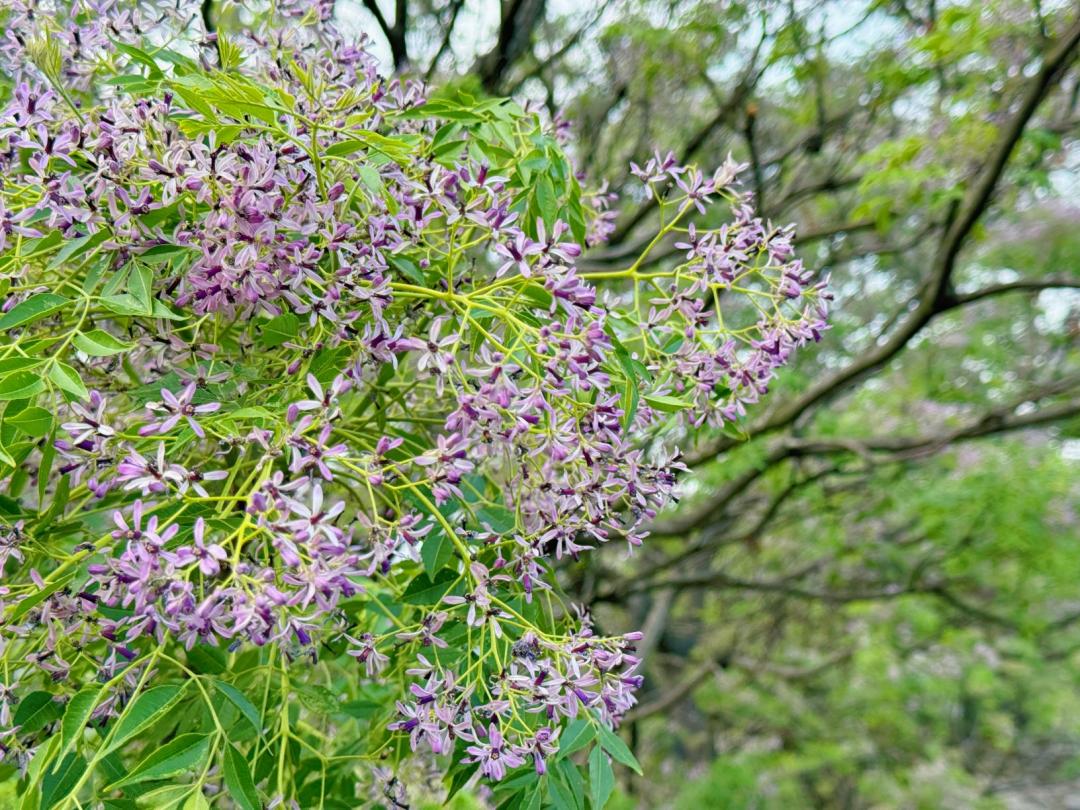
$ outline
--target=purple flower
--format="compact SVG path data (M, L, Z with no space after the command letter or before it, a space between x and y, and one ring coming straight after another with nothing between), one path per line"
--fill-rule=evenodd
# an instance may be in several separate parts
M168 414L163 420L148 424L138 430L142 436L170 432L182 418L186 419L195 434L201 438L205 438L205 433L194 417L198 415L216 412L222 405L216 402L194 405L192 401L196 390L196 382L189 382L178 396L164 388L160 391L163 402L151 402L145 407L152 412Z
M506 743L496 723L491 723L488 729L486 742L479 742L466 748L469 757L466 761L479 763L481 771L486 777L498 781L503 779L506 775L507 771L522 765L525 761L521 754L512 746Z
M200 570L204 576L215 576L220 570L220 564L229 557L223 547L215 543L207 544L204 539L205 529L205 521L201 517L196 520L193 532L194 545L181 547L168 557L171 563L179 568L185 568L197 562Z

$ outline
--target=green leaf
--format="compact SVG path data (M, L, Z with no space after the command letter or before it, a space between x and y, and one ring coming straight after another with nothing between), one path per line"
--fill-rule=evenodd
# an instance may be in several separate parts
M432 578L453 558L454 548L452 539L447 535L442 522L432 511L432 507L436 508L440 516L448 523L452 523L451 518L453 507L449 504L438 507L434 507L434 497L430 490L425 488L421 498L417 492L410 491L406 496L422 513L429 515L434 527L421 544L421 558L426 572Z
M381 193L384 188L383 182L381 176L377 170L371 166L367 165L363 165L358 168L357 173L361 180L368 189L375 193Z
M453 543L441 526L437 526L424 540L421 547L421 556L425 571L431 576L437 574L453 556Z
M637 773L642 774L641 766L625 743L614 732L602 725L598 725L598 730L600 743L604 750L620 763L629 767Z
M80 399L85 399L89 397L89 393L75 369L64 363L57 361L50 368L48 374L49 379L64 390Z
M665 412L675 412L693 407L691 404L674 397L663 395L645 395L643 398L648 404L657 410Z
M140 793L135 800L136 807L143 808L147 810L174 810L179 802L189 800L196 788L191 785L177 784L166 784L144 793Z
M250 770L247 762L243 755L230 743L226 743L224 755L224 772L225 784L230 793L231 798L244 810L261 810L262 805Z
M448 791L444 801L444 806L449 805L452 798L471 780L478 770L478 765L474 763L457 762L451 769L447 775L449 779Z
M131 316L146 315L150 313L147 310L136 297L128 293L104 296L100 299L102 304L111 311L117 314Z
M139 254L137 258L143 262L155 264L164 263L180 256L191 255L192 248L183 245L163 244L161 245L156 245ZM152 280L152 273L150 277Z
M275 414L268 409L260 406L249 406L233 411L228 412L228 416L237 419L275 419Z
M181 698L185 690L185 685L167 684L146 690L127 708L114 733L109 746L109 751L122 746L126 741L152 726L170 711Z
M297 685L296 690L301 703L310 710L320 715L330 715L341 711L341 705L334 694L327 688L313 684Z
M640 397L638 387L636 380L630 379L626 379L624 388L620 404L623 411L622 426L624 430L628 430L632 425L636 416Z
M0 330L8 330L35 321L63 308L72 302L68 299L52 293L43 292L34 295L17 305L0 318Z
M206 644L197 644L187 652L187 661L190 667L200 674L221 674L227 669L227 656L220 648Z
M488 526L497 534L503 535L513 532L517 524L516 514L505 507L497 505L483 507L477 511L477 521Z
M17 371L0 379L0 401L24 399L34 396L45 388L45 384L40 375L29 371Z
M185 320L187 316L176 312L171 308L160 300L154 299L153 301L152 314L154 318L173 320Z
M560 744L557 758L562 758L584 747L595 737L595 726L585 718L579 716L567 725L560 736Z
M550 178L545 175L540 177L536 187L536 199L537 207L544 221L546 227L550 229L554 224L557 217L558 203L554 187Z
M555 763L555 770L564 784L568 787L575 806L579 810L584 810L585 806L586 787L584 779L577 766L569 759L561 759Z
M134 61L141 63L148 68L148 74L149 78L157 80L164 78L164 75L152 57L144 51L132 45L122 42L114 40L113 43L117 50L128 56Z
M51 693L44 691L34 691L21 700L13 718L13 725L19 727L19 735L32 734L57 719L61 716L61 709Z
M355 137L329 145L324 151L327 156L343 157L364 149L369 149L383 154L393 159L400 160L407 160L412 152L412 146L402 138L395 138L384 136L372 131L362 130L357 130L350 133Z
M181 735L155 750L144 759L126 776L108 787L109 791L121 786L152 780L168 778L200 766L207 755L210 747L210 736L190 733Z
M143 310L141 314L148 315L152 314L153 282L153 274L150 268L141 263L135 264L129 276L128 288L133 296L138 302Z
M214 687L234 705L248 721L256 732L261 732L262 725L259 712L251 702L239 689L221 680L213 680Z
M217 40L221 70L228 71L233 70L240 67L244 60L244 55L242 49L238 46L220 30L217 34Z
M45 503L45 498L56 453L55 442L55 427L50 433L47 441L43 444L38 469L38 480L37 489L39 508Z
M65 756L72 747L76 744L88 722L94 709L98 703L103 690L101 686L91 686L83 689L71 698L65 711L61 725L61 746L60 757Z
M259 340L261 345L267 348L273 348L293 339L298 335L299 327L299 319L292 313L285 313L269 320L261 325L261 334Z
M210 804L200 789L196 789L188 798L182 807L182 810L210 810ZM257 806L256 810L260 810Z
M59 270L66 262L90 252L112 235L108 230L103 228L94 234L70 240L65 245L53 258L49 265L50 270Z
M41 789L41 799L40 810L50 810L68 796L78 783L86 770L87 764L83 757L73 752L64 756L58 766L43 777Z
M559 780L554 778L549 778L548 783L548 790L549 798L556 810L578 810L578 805L572 792L569 787Z
M609 760L599 745L591 750L589 757L589 774L590 800L594 810L601 810L606 804L614 788L614 774Z
M437 573L433 579L426 574L420 574L411 581L402 595L401 601L406 604L423 606L437 604L443 597L460 578L452 569L443 569Z
M133 344L123 342L104 330L96 329L89 332L76 335L73 342L77 349L90 356L99 357L109 356L133 349Z
M35 406L30 406L9 417L5 413L4 424L10 424L32 437L39 438L48 434L53 426L53 418L50 412L43 408Z

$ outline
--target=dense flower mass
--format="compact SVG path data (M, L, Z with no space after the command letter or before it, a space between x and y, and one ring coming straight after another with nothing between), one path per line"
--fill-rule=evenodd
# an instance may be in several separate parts
M435 93L415 81L384 78L362 42L347 42L307 3L236 9L244 28L207 34L196 3L7 2L2 58L11 81L0 122L0 440L3 691L0 695L0 750L34 789L60 789L54 807L83 796L105 797L190 770L175 798L225 784L236 807L260 806L261 796L306 807L303 758L318 755L324 782L338 774L370 801L399 790L374 763L441 757L454 778L548 772L595 738L600 769L633 761L610 729L634 703L637 634L605 635L565 603L553 570L610 541L638 547L677 483L679 426L732 424L757 402L794 349L821 336L829 296L792 254L792 231L757 219L730 160L710 174L661 154L632 171L661 202L662 224L638 259L622 270L585 271L577 266L583 250L612 232L611 194L583 188L555 130L513 102ZM156 769L161 753L104 765L108 753L147 729L139 708L177 706L201 706L202 725L171 713L162 751L190 744L183 767ZM308 739L317 723L289 716L293 695L347 742L330 754ZM681 259L656 264L650 254L664 239L677 243ZM226 721L229 708L252 726L234 737ZM341 721L365 694L373 708Z

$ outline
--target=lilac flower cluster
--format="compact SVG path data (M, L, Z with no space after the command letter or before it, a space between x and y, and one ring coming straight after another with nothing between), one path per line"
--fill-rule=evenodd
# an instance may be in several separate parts
M527 110L502 102L428 100L423 85L379 76L374 58L323 20L285 27L264 21L230 39L194 27L198 3L101 3L44 21L39 3L14 2L0 55L15 87L0 120L0 260L13 269L0 311L13 314L12 341L0 361L32 377L26 398L64 416L8 466L37 465L38 486L23 490L27 518L0 529L0 567L17 573L1 594L0 645L24 663L21 680L128 679L155 649L273 649L288 657L336 655L355 677L392 684L400 691L389 729L409 738L411 750L449 755L460 739L467 760L496 781L529 761L542 774L568 717L614 725L635 702L638 634L601 637L560 603L554 568L614 539L639 547L658 511L671 501L682 464L667 438L681 425L722 425L742 417L796 348L821 337L829 295L792 254L792 230L763 223L735 187L738 166L729 161L710 176L667 155L632 169L647 185L674 184L658 242L676 241L686 260L652 263L647 251L626 270L588 273L576 266L584 247L602 243L614 230L614 195L582 190L554 134ZM722 198L732 205L731 221L710 230L695 222ZM524 164L538 142L552 171L538 180ZM536 192L539 181L557 191L559 206ZM151 41L178 42L173 48L142 49ZM288 18L302 6L277 7Z

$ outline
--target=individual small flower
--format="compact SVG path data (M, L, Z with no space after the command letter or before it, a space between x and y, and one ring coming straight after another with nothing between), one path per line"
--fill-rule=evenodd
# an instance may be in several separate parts
M169 485L181 487L185 478L181 468L168 465L165 458L165 443L160 441L153 459L148 459L133 450L129 451L127 456L117 467L117 480L124 484L124 490L141 489L141 493L144 497L152 493L161 493L166 491Z
M531 239L522 230L515 229L510 234L512 238L505 242L497 242L494 246L494 251L505 260L495 273L497 278L506 274L509 270L516 268L523 277L530 278L533 274L533 269L529 261L530 257L540 255L545 248L542 244Z
M147 403L147 409L155 413L163 412L169 414L162 420L148 424L138 430L142 436L170 432L182 418L186 419L191 428L199 438L205 438L205 432L194 417L198 415L216 412L221 408L221 403L213 402L197 405L192 402L196 389L196 382L190 382L181 392L179 396L175 395L167 389L161 389L162 402Z
M508 769L511 770L523 764L525 760L515 747L505 741L496 723L491 723L488 729L486 742L479 742L466 748L469 757L464 761L480 763L481 772L488 778L499 781L505 777Z
M221 563L229 557L224 548L218 544L214 543L207 544L204 539L205 531L205 520L200 517L196 521L193 531L193 537L194 545L181 547L168 557L171 563L179 568L185 568L197 562L200 570L204 576L214 576L220 571Z
M317 483L311 488L311 502L310 506L293 499L287 499L288 507L292 514L298 516L286 523L298 542L305 542L321 535L331 542L338 542L344 534L342 530L332 524L344 510L346 505L342 500L323 511L323 488Z
M327 444L334 428L331 424L324 425L317 438L312 439L302 434L307 426L306 422L311 417L305 417L299 424L289 440L292 451L292 461L289 468L290 472L295 474L313 468L327 481L333 480L334 476L327 462L339 457L348 456L348 446L341 441L333 445Z
M339 397L351 388L352 382L344 375L338 375L333 381L329 388L325 389L314 375L309 373L306 378L307 385L314 398L298 401L290 405L288 411L288 421L294 422L301 411L322 410L330 412Z
M106 401L99 391L90 391L89 408L84 407L80 402L74 402L69 405L79 419L62 424L61 427L70 434L72 443L77 446L95 437L103 441L112 438L115 434L115 430L104 423L104 413L106 405Z
M141 544L155 552L163 547L178 531L179 527L174 524L169 525L161 534L157 533L158 515L150 516L144 528L142 521L143 513L143 503L140 499L133 504L130 524L125 518L122 512L118 510L113 512L113 521L117 528L110 535L115 539L123 539L132 543Z
M389 657L378 651L375 645L374 638L371 633L364 633L357 639L346 635L347 640L356 646L346 653L365 665L365 671L368 678L373 677L382 671L389 662Z
M398 345L403 348L413 349L419 352L417 363L418 371L423 372L429 369L434 373L445 374L449 371L453 361L453 353L446 350L459 342L459 336L453 333L442 338L438 337L447 318L436 318L430 326L427 341L416 338L409 338L401 340Z
M535 767L537 774L542 775L547 772L547 760L559 751L558 738L561 729L545 726L536 731L531 741L523 746L523 750L533 757Z

